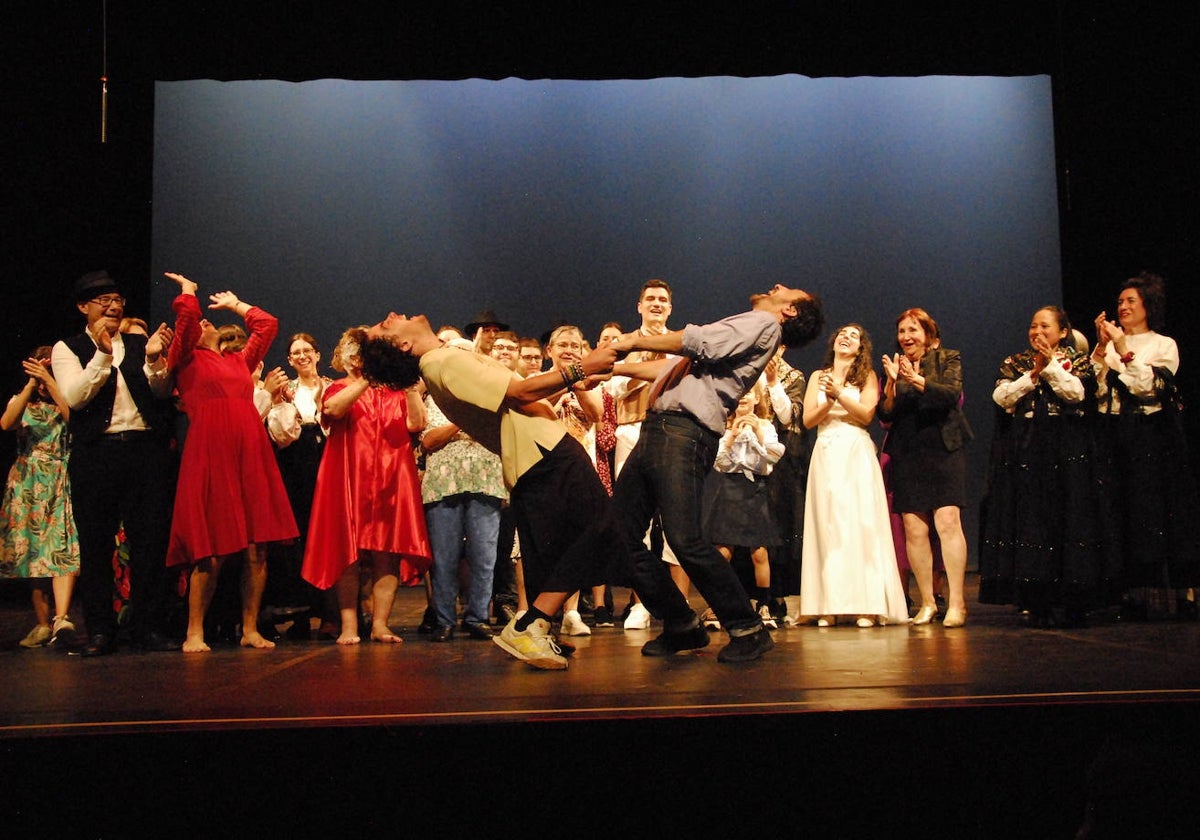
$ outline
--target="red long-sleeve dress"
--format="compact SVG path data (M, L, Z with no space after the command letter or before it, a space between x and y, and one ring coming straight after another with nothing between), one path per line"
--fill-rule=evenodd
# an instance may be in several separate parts
M253 543L265 543L297 538L298 531L264 424L254 403L252 374L278 332L277 319L254 306L244 316L251 335L242 351L223 353L198 347L201 313L196 296L180 294L173 303L176 314L175 337L169 352L169 363L189 422L181 459L167 559L167 565L191 564L208 557L235 554Z

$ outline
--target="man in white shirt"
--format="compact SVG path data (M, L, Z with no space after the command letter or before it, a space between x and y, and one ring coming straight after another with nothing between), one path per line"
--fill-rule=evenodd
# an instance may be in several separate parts
M166 631L168 592L165 559L172 497L173 457L168 447L173 424L166 354L173 333L164 323L149 336L118 332L126 301L107 271L95 271L81 277L74 286L74 302L87 321L86 332L58 342L52 350L53 373L72 410L68 426L72 435L69 472L81 557L78 587L88 631L88 643L78 652L85 656L102 656L115 651L118 622L112 606L114 537L123 526L129 546L130 584L129 626L134 642L146 650L177 650L180 644Z

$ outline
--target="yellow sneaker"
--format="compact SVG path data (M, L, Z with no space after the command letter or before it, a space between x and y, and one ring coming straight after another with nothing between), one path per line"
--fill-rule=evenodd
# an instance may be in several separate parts
M512 619L499 634L493 637L493 642L513 656L536 668L550 670L565 670L568 666L568 660L563 656L550 634L550 623L544 619L536 619L522 632L517 631L515 627L516 619Z

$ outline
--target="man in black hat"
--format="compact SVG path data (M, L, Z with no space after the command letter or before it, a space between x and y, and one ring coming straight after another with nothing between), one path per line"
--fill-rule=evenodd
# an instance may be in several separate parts
M172 456L168 447L171 428L170 383L165 355L173 334L164 323L149 337L118 331L126 300L107 271L94 271L79 278L73 290L75 304L88 323L85 332L57 343L52 352L53 373L71 409L69 421L71 449L68 467L81 556L78 586L88 632L88 642L79 652L86 657L112 653L116 646L117 618L112 608L114 536L123 525L130 551L130 627L135 643L148 650L178 649L179 645L165 631L168 588L165 564L172 490Z
M493 343L497 334L510 330L509 325L501 321L493 310L486 309L476 314L473 320L464 327L463 336L475 342L476 352L486 355L490 355Z

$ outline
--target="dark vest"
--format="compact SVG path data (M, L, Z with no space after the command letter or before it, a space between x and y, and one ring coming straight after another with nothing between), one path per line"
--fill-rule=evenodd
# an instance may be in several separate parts
M165 439L171 430L169 401L155 397L142 370L145 360L146 336L125 333L122 337L126 353L119 368L133 400L146 425L158 436ZM97 440L111 423L117 387L117 378L114 372L87 405L72 409L68 423L69 430L75 443L87 443ZM96 345L87 333L64 340L65 344L79 359L84 368L96 352Z

